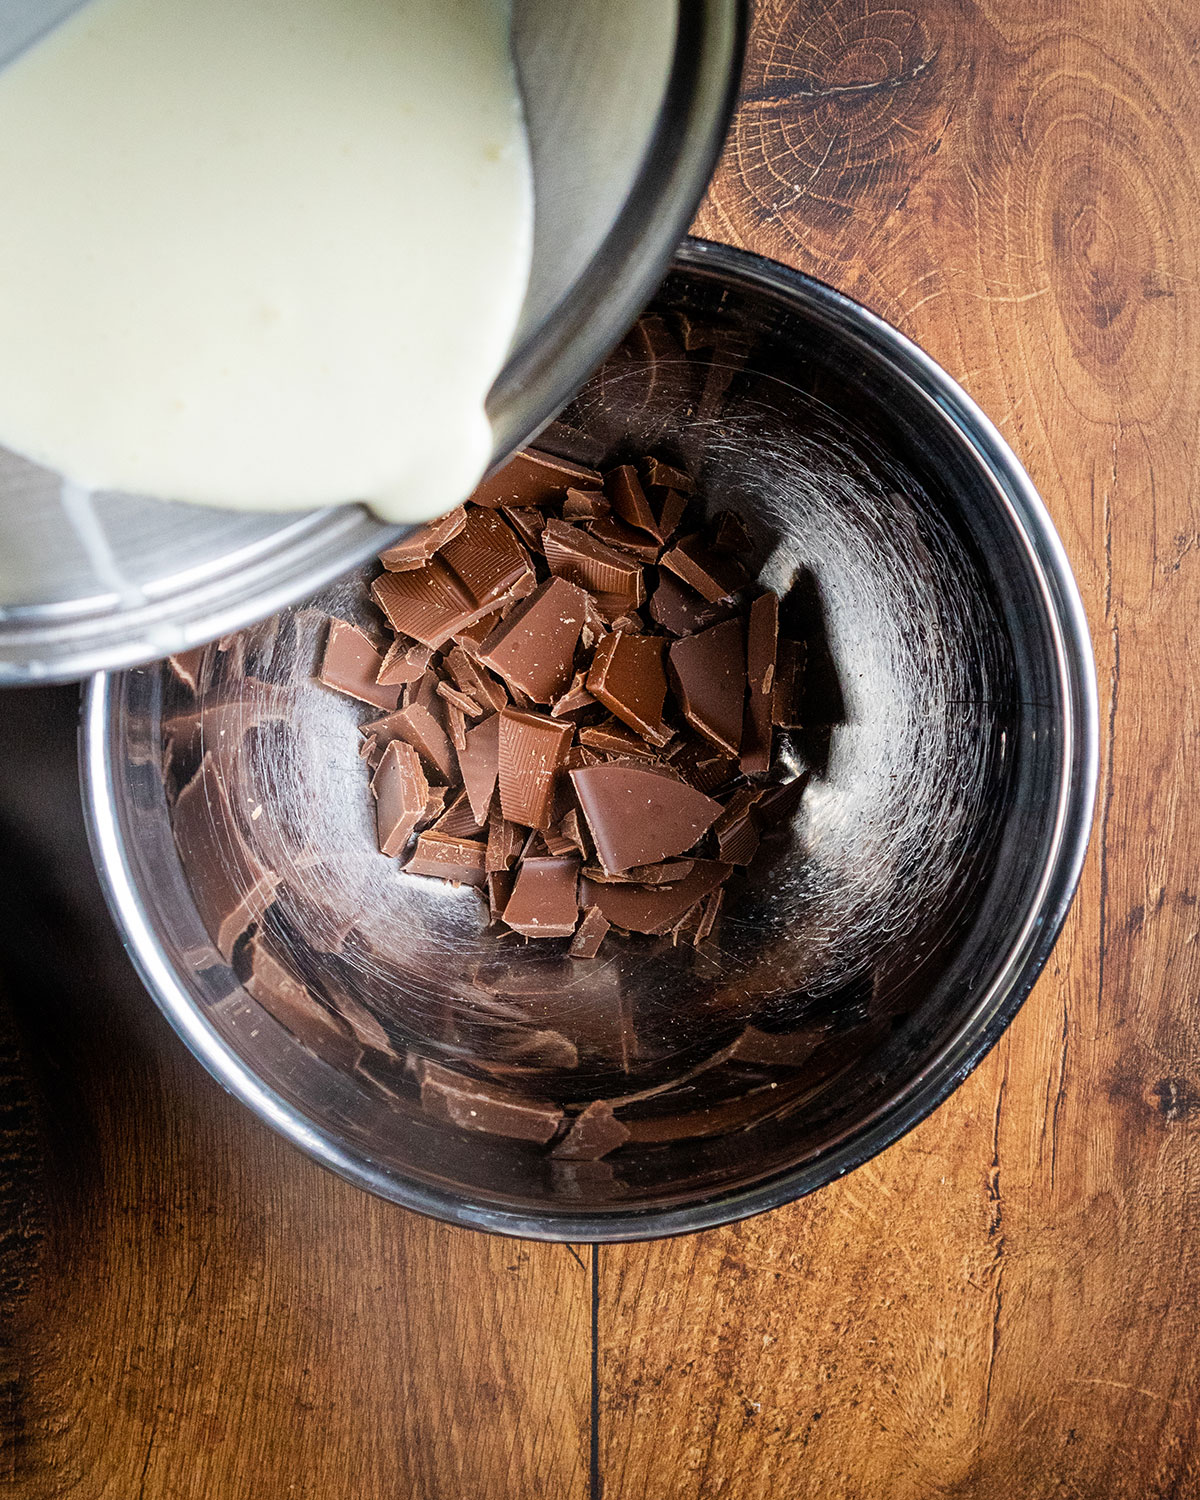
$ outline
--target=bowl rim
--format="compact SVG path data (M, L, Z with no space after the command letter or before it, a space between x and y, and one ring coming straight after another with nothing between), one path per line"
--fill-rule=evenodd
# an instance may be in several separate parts
M717 1191L687 1205L663 1209L624 1207L598 1213L522 1212L487 1206L397 1175L319 1128L258 1078L206 1020L177 975L145 912L123 846L115 796L114 707L120 692L120 674L98 673L85 686L80 732L81 781L89 839L105 897L139 975L185 1044L232 1095L321 1164L355 1184L411 1209L457 1225L544 1241L613 1242L662 1238L719 1226L783 1205L838 1179L869 1160L933 1112L981 1061L1019 1010L1054 946L1081 875L1093 820L1099 769L1099 703L1092 647L1082 600L1049 512L1017 458L986 415L936 362L885 320L823 282L748 251L692 239L676 253L675 267L720 278L749 291L772 293L865 345L941 407L994 480L1037 582L1054 644L1054 667L1062 690L1064 747L1048 850L1021 922L995 972L971 1008L923 1067L816 1160L789 1167L747 1187Z

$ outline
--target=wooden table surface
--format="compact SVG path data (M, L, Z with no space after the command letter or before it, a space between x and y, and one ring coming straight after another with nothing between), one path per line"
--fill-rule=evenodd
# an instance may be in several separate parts
M1200 1495L1197 1299L1200 1292L1200 812L1195 643L1200 583L1200 15L1193 0L930 0L914 11L853 0L761 0L737 127L697 228L811 271L862 299L927 347L995 418L1044 494L1076 568L1093 628L1102 697L1102 784L1095 839L1074 909L1046 974L1002 1042L947 1105L885 1154L832 1188L758 1220L672 1242L599 1249L506 1242L428 1222L354 1191L304 1160L236 1105L191 1060L133 980L82 865L82 835L69 791L73 698L68 691L5 699L0 740L41 737L45 783L0 776L5 902L22 934L5 963L31 1106L10 1035L0 1035L1 1205L17 1228L0 1239L0 1478L19 1500L596 1500L805 1500L1170 1499ZM41 849L40 893L17 857L22 836Z

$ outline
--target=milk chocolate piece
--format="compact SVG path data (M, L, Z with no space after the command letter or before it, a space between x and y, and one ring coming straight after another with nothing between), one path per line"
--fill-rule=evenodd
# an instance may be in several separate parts
M676 884L655 886L620 884L604 884L582 880L582 901L587 906L598 906L609 923L627 930L655 935L668 933L676 922L702 898L718 887L729 875L732 867L723 863L697 860L691 875Z
M558 1129L562 1116L560 1108L460 1074L427 1060L420 1060L419 1071L422 1106L429 1115L465 1130L540 1143L548 1142Z
M435 557L421 569L400 573L385 573L371 585L372 595L395 631L435 649L476 621L486 612L476 606L452 571L439 557Z
M458 836L447 836L430 830L419 835L415 851L404 867L405 873L430 876L474 886L484 886L486 846L482 841Z
M415 748L402 740L394 740L387 745L371 783L376 799L377 828L380 852L390 857L399 856L424 814L429 795L429 786Z
M554 574L588 591L593 597L603 618L609 619L641 604L645 598L645 585L642 567L635 559L604 544L588 531L552 518L547 521L543 537L547 563Z
M524 831L517 825L493 812L489 820L486 859L486 869L489 874L508 871L518 858L525 840Z
M501 516L491 512L472 508L468 513L465 527L440 550L439 557L454 574L476 609L501 602L507 597L522 598L533 589L536 579L528 554Z
M574 932L579 916L577 896L580 861L577 855L564 857L525 858L518 867L512 892L503 914L505 923L514 930L530 938L554 938L568 936Z
M394 720L395 735L407 741L441 775L449 779L455 772L456 754L443 726L431 711L421 703L415 701L389 718L387 728L390 733Z
M571 958L580 959L589 959L596 956L611 925L598 906L592 906L585 913L576 931L568 951Z
M807 652L804 643L782 638L778 640L772 707L772 720L775 725L784 729L802 728L801 705L801 691Z
M206 754L198 770L178 796L173 815L173 831L199 914L216 948L227 961L231 958L234 946L249 926L263 916L272 899L280 878L255 855L240 828L226 785L225 772L212 751Z
M551 708L551 718L566 718L580 713L595 706L596 700L586 689L586 672L582 670L576 673L568 690L554 702Z
M674 635L690 635L736 613L737 605L735 599L727 598L711 603L703 599L671 573L660 569L658 584L650 600L649 613L654 620Z
M715 602L735 592L745 584L747 575L741 563L735 557L711 549L698 533L683 538L662 555L661 562L709 602Z
M450 704L456 707L463 716L474 720L480 718L484 711L480 704L471 696L452 686L443 680L437 682L436 693Z
M604 479L605 494L611 502L615 515L628 525L657 537L657 518L642 488L636 469L631 465L624 465L608 471Z
M745 774L760 774L769 771L772 751L772 730L778 635L778 597L769 591L756 598L751 606L747 628L747 696L740 753L740 766Z
M438 550L463 530L468 519L464 507L460 505L438 520L415 527L404 537L380 554L379 560L385 569L396 572L407 571L419 568L429 561Z
M588 523L589 530L599 541L617 550L629 553L639 561L647 564L657 562L662 548L657 539L630 526L616 517L609 516Z
M431 831L444 836L476 840L484 831L487 819L478 820L475 816L466 792L460 792L437 821Z
M460 647L466 654L472 655L500 621L502 614L502 610L498 607L477 617L473 617L459 629L455 630L451 637L456 646Z
M629 755L653 760L657 753L635 732L614 720L605 724L590 726L580 730L578 735L581 746L614 755Z
M465 745L457 751L461 778L476 822L481 826L487 823L498 774L499 738L499 715L494 714L465 732Z
M597 648L586 680L587 690L615 715L642 737L661 747L670 740L673 732L664 726L662 719L667 687L663 663L664 642L662 638L619 631L607 637Z
M686 512L688 502L686 496L675 490L668 490L664 496L658 510L658 519L654 534L664 545L669 542L678 528Z
M686 495L695 494L695 484L691 477L683 471L651 455L642 461L641 470L643 482L647 488L678 491Z
M587 490L602 488L602 476L596 471L530 448L515 456L501 470L481 483L470 497L470 502L477 506L517 508L542 505L547 502L559 500L568 488Z
M323 657L318 677L323 684L379 708L394 709L399 701L399 687L378 684L377 678L382 666L381 655L366 636L355 627L340 619L331 619Z
M508 705L508 697L503 687L460 646L456 646L445 656L444 665L458 688L486 709L497 711Z
M557 777L573 734L572 725L543 716L506 708L500 715L498 777L501 806L505 819L533 828L551 827Z
M754 810L762 795L762 788L740 788L728 801L723 812L714 824L712 831L716 838L720 859L731 864L747 865L751 862L759 846L760 834Z
M612 509L611 503L603 492L568 489L562 507L562 514L564 521L597 519L609 515Z
M738 754L741 740L746 686L746 664L743 625L741 619L732 619L672 643L669 654L669 665L677 699L688 723L720 749L734 757Z
M568 1133L553 1149L551 1154L554 1158L590 1162L596 1161L622 1145L630 1138L629 1128L615 1117L612 1107L606 1100L596 1100L587 1106L574 1120Z
M637 865L652 864L690 850L722 812L720 804L683 782L655 772L628 765L605 764L569 772L603 869L613 874Z
M786 828L802 800L808 781L808 774L801 774L784 783L769 787L763 791L758 804L758 815L765 830L771 832Z
M514 877L508 870L489 870L487 874L486 885L490 919L494 923L502 922L504 909L507 904L512 891Z
M544 513L537 507L506 508L503 511L504 517L513 528L523 543L531 550L539 554L543 552L542 533L545 523Z
M250 943L251 972L243 987L259 1004L297 1039L323 1060L345 1070L353 1069L361 1059L363 1050L347 1026L330 1013L304 984L290 973L263 945L259 934Z
M479 662L527 694L536 703L548 705L560 696L571 682L575 652L585 617L585 597L582 590L560 577L551 577L501 623L479 650Z
M590 880L604 884L615 883L655 885L673 883L684 878L692 872L696 860L686 858L645 865L633 866L623 872L610 874L600 866L590 865L584 867L583 874Z
M425 810L418 827L431 824L442 814L445 809L448 797L448 789L443 786L431 786Z
M419 680L427 669L432 655L429 647L397 638L384 654L376 680L382 686L402 686Z
M454 702L446 701L443 706L443 716L451 743L456 753L461 753L466 744L466 718L462 711Z

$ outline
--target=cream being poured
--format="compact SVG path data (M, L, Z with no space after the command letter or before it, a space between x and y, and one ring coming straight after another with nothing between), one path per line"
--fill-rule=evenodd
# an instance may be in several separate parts
M532 243L532 181L503 0L96 0L0 74L0 443L88 489L107 489L247 509L280 510L362 499L389 520L418 520L443 512L473 489L493 446L483 402L511 344L527 284Z

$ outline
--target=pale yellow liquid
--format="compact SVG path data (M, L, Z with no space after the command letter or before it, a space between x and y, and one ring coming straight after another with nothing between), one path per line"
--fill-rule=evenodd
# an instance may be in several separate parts
M487 463L492 441L483 402L510 344L527 284L532 238L532 182L502 0L97 0L0 75L0 443L81 485L240 508L281 510L361 499L392 520L417 520L443 512L470 491Z

